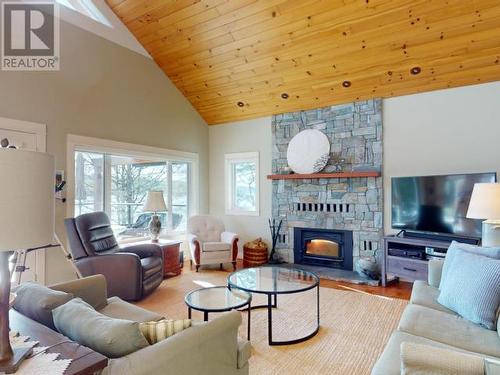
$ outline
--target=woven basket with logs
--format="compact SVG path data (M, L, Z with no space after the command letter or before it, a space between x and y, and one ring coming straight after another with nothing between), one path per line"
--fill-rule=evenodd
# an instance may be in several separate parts
M255 240L247 243L243 246L243 263L244 267L254 267L262 265L267 263L268 259L268 249L266 243L261 240L263 239L259 238Z

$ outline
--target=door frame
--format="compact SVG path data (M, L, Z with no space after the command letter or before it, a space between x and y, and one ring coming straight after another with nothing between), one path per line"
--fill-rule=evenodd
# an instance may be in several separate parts
M45 124L31 122L7 118L0 117L0 129L3 129L35 135L36 143L36 152L46 152L46 136L47 132ZM37 282L45 286L45 279L46 281L45 268L46 260L44 250L35 251L35 277Z

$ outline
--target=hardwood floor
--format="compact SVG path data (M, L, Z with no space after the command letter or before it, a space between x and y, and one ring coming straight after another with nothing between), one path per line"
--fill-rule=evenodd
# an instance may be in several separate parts
M393 298L408 300L410 299L412 288L412 283L400 281L396 282L385 288L380 286L376 287L364 285L357 285L349 283L332 281L331 280L321 279L320 284L323 287L345 290L354 291L358 292L378 295Z
M412 283L399 281L394 283L387 287L376 287L364 285L357 285L345 282L339 282L326 279L321 279L320 283L321 287L337 289L378 295L393 298L408 300L410 299L412 288ZM183 273L190 272L195 272L194 269L190 269L190 265L188 260L183 269ZM239 269L243 268L242 262L238 260L237 268ZM226 270L230 269L227 265Z

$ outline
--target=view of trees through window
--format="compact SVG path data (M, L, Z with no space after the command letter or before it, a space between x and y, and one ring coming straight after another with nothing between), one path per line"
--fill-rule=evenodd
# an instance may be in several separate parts
M160 190L164 192L165 201L169 210L165 213L159 213L164 231L185 231L189 209L189 163L185 162L149 160L135 157L114 155L99 153L77 151L75 155L75 215L97 211L104 211L108 213L116 234L121 237L135 237L148 235L148 225L152 214L141 210L146 200L148 191L155 190Z
M233 175L234 180L233 185L233 200L235 208L245 211L256 211L256 165L252 162L235 162L233 165L234 170Z
M259 215L259 156L258 152L248 152L244 153L231 153L225 154L225 164L226 200L226 213L233 215Z

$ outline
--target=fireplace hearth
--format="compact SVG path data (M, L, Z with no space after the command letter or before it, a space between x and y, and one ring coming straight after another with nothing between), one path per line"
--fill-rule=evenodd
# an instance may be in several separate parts
M308 228L294 227L294 262L297 264L320 266L348 270L353 270L353 232L348 230Z

